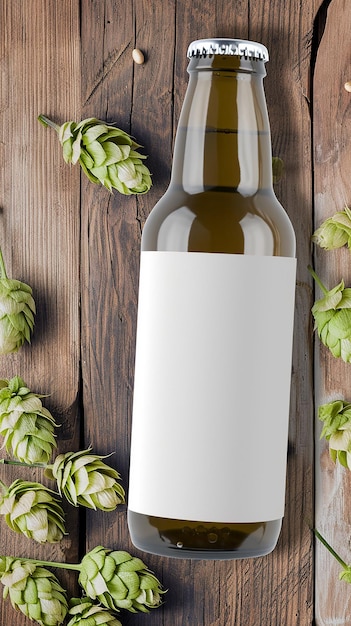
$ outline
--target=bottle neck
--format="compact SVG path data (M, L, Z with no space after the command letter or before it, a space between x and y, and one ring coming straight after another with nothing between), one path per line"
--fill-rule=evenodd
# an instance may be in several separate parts
M270 130L263 86L264 66L263 61L213 57L212 59L191 59L188 70L190 78L181 114L176 137L173 162L171 184L182 187L187 192L192 194L211 189L233 189L245 196L252 196L260 190L272 190L272 160Z

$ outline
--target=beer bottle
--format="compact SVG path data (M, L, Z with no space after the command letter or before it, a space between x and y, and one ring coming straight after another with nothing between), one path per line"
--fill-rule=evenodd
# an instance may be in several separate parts
M177 130L170 186L147 218L142 236L128 514L128 521L132 542L141 550L172 557L206 559L230 559L260 556L273 551L279 536L284 509L296 261L295 238L291 222L273 191L270 129L263 86L268 51L261 43L232 39L207 39L191 42L188 51L190 78Z

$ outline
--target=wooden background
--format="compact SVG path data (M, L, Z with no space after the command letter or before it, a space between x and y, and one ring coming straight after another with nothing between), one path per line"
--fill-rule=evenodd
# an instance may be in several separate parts
M210 36L249 38L263 42L271 53L265 84L272 131L273 152L284 160L287 174L276 190L295 226L297 237L298 271L286 514L278 547L268 557L238 562L184 561L141 555L169 590L163 607L148 615L121 614L122 625L187 626L293 626L351 624L351 587L337 579L339 568L321 545L315 546L309 526L313 521L344 558L351 563L351 480L348 472L330 462L325 444L319 442L320 425L315 417L319 404L340 396L351 401L351 365L334 360L313 336L310 309L316 294L306 266L312 262L325 283L332 288L342 277L351 284L350 252L318 252L311 244L312 230L351 199L351 95L344 90L344 82L351 79L351 0L38 0L0 0L1 91L0 96L0 242L10 275L32 285L38 310L32 344L13 356L0 357L0 377L22 376L33 391L51 394L44 402L60 424L59 451L78 450L92 443L97 454L115 452L109 462L121 472L127 488L140 237L144 221L169 181L173 139L187 82L186 48L191 40ZM91 184L76 168L65 166L55 133L36 122L40 112L60 122L94 116L114 123L135 136L145 149L155 185L145 197L123 197ZM66 508L70 533L59 546L40 546L12 534L0 520L0 553L74 562L95 545L135 552L128 537L124 505L117 512L105 513ZM25 626L31 622L13 611L8 601L0 601L1 626ZM8 483L18 476L36 480L43 478L38 471L1 467L0 478ZM134 46L143 49L147 61L141 66L134 65L131 55ZM76 593L76 576L58 573L71 592Z

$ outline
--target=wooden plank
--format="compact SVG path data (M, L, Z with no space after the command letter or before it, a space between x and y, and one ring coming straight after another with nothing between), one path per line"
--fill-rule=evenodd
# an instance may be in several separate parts
M269 558L272 562L272 571L279 572L278 578L265 582L260 588L262 598L273 596L277 612L274 623L298 623L311 624L313 620L313 540L309 527L313 517L313 436L313 359L309 313L311 302L310 278L307 269L310 259L310 235L312 224L312 208L311 145L306 139L311 134L309 78L311 60L314 17L318 7L318 3L292 3L288 9L282 10L281 3L273 1L270 5L270 16L264 3L256 5L251 27L251 37L267 42L271 58L267 66L266 90L271 124L273 153L283 159L286 167L286 177L276 186L276 192L292 221L296 232L298 268L297 274L293 367L290 418L286 510L281 537L277 549ZM285 592L278 592L278 587Z
M58 438L60 451L79 448L79 360L80 356L79 319L79 170L67 168L63 161L61 148L54 132L43 128L37 121L38 114L45 113L60 123L71 117L80 116L80 69L79 2L75 0L57 3L53 0L40 0L29 2L1 0L0 40L2 73L1 106L1 144L0 176L1 232L0 241L7 264L9 274L32 285L37 305L36 325L31 346L26 345L16 355L0 356L0 377L10 378L16 374L21 375L33 391L51 395L42 401L61 425ZM67 506L69 536L58 545L41 546L6 529L5 524L1 519L0 553L64 561L77 561L78 555L77 510ZM1 466L0 474L3 481L9 483L18 476L28 480L43 480L42 472L25 469L17 470ZM8 602L0 602L0 623L6 626L33 623L13 611ZM75 589L75 576L58 576L71 590Z
M83 182L82 284L84 410L86 422L86 442L97 442L101 453L117 450L117 457L111 460L127 479L130 415L132 396L134 344L140 229L156 198L161 196L168 182L172 142L187 81L186 49L190 40L207 36L235 36L261 39L269 46L272 58L266 82L275 151L285 160L288 174L277 191L293 220L298 234L299 277L297 296L297 322L294 361L287 509L282 536L277 549L271 556L251 561L233 562L192 562L141 555L169 589L164 607L152 613L152 624L221 626L225 624L272 626L297 623L310 624L313 620L311 535L304 518L313 515L313 405L309 312L311 304L310 279L306 269L310 259L310 234L312 218L310 145L306 140L311 131L307 98L313 21L319 2L301 3L297 0L290 3L288 11L281 3L264 1L256 9L245 2L236 3L235 12L229 2L147 2L135 0L131 7L121 2L82 3L82 37L84 114L107 117L133 132L149 154L154 181L153 191L137 200L112 196ZM130 547L124 511L122 507L117 514L88 513L87 542L90 547L102 541L112 547ZM144 50L147 60L143 66L133 67L130 54L135 45ZM122 623L143 624L147 617L125 615Z
M334 0L330 3L326 18L324 32L318 49L313 86L314 154L315 188L315 223L316 227L337 211L342 210L345 204L351 202L350 175L351 157L349 147L349 137L351 132L350 103L351 94L345 91L344 84L351 77L349 52L350 46L351 12L348 0ZM316 448L316 470L317 474L316 497L316 527L347 562L351 562L350 541L350 505L351 475L349 471L330 461L327 443L323 440ZM350 623L351 603L349 589L346 583L338 580L340 567L322 545L316 544L316 622L317 626ZM316 413L321 404L340 398L350 401L351 365L333 357L316 338ZM346 286L351 286L350 252L345 249L334 251L326 251L315 247L315 265L317 273L328 288L333 288L343 277ZM317 420L317 441L322 426ZM316 297L321 295L317 288Z
M134 346L140 230L137 201L134 196L124 197L117 193L112 194L84 179L82 183L82 372L86 443L91 443L99 454L114 453L109 462L121 473L126 488L128 475L128 438L131 402L131 387ZM122 1L82 3L82 60L83 117L94 116L109 122L114 122L126 132L132 132L131 122L134 64L132 57L136 34L133 14L129 4ZM126 508L122 505L116 513L87 512L87 549L99 544L109 547L130 547L126 524ZM133 130L138 142L147 144L146 139ZM95 48L91 52L92 41Z

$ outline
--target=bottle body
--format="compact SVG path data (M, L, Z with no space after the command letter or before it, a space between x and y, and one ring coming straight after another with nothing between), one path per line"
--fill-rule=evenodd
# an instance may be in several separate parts
M140 549L168 556L211 559L242 558L266 554L274 548L280 532L285 481L287 418L280 420L280 444L270 444L279 415L262 427L262 420L254 417L260 412L261 400L269 408L272 386L264 355L271 346L267 340L258 350L257 345L272 323L270 308L265 306L266 295L272 290L272 299L282 274L287 271L292 281L295 240L291 224L272 189L270 139L262 85L263 64L238 57L227 60L214 55L212 59L200 57L189 64L194 66L177 133L171 184L148 218L142 235L142 266L138 329L128 522L133 543ZM285 363L284 413L288 411L287 373L291 357L291 337L290 333L282 349L289 353ZM275 465L262 470L267 453L273 458L277 445L281 476L275 485ZM291 327L291 284L286 298ZM270 502L270 493L279 491L280 503ZM148 477L155 498L145 496ZM143 445L151 428L154 438L152 443ZM274 260L279 256L288 268L282 269ZM143 466L147 482L139 483ZM265 278L276 272L275 280ZM262 484L255 478L262 473Z

